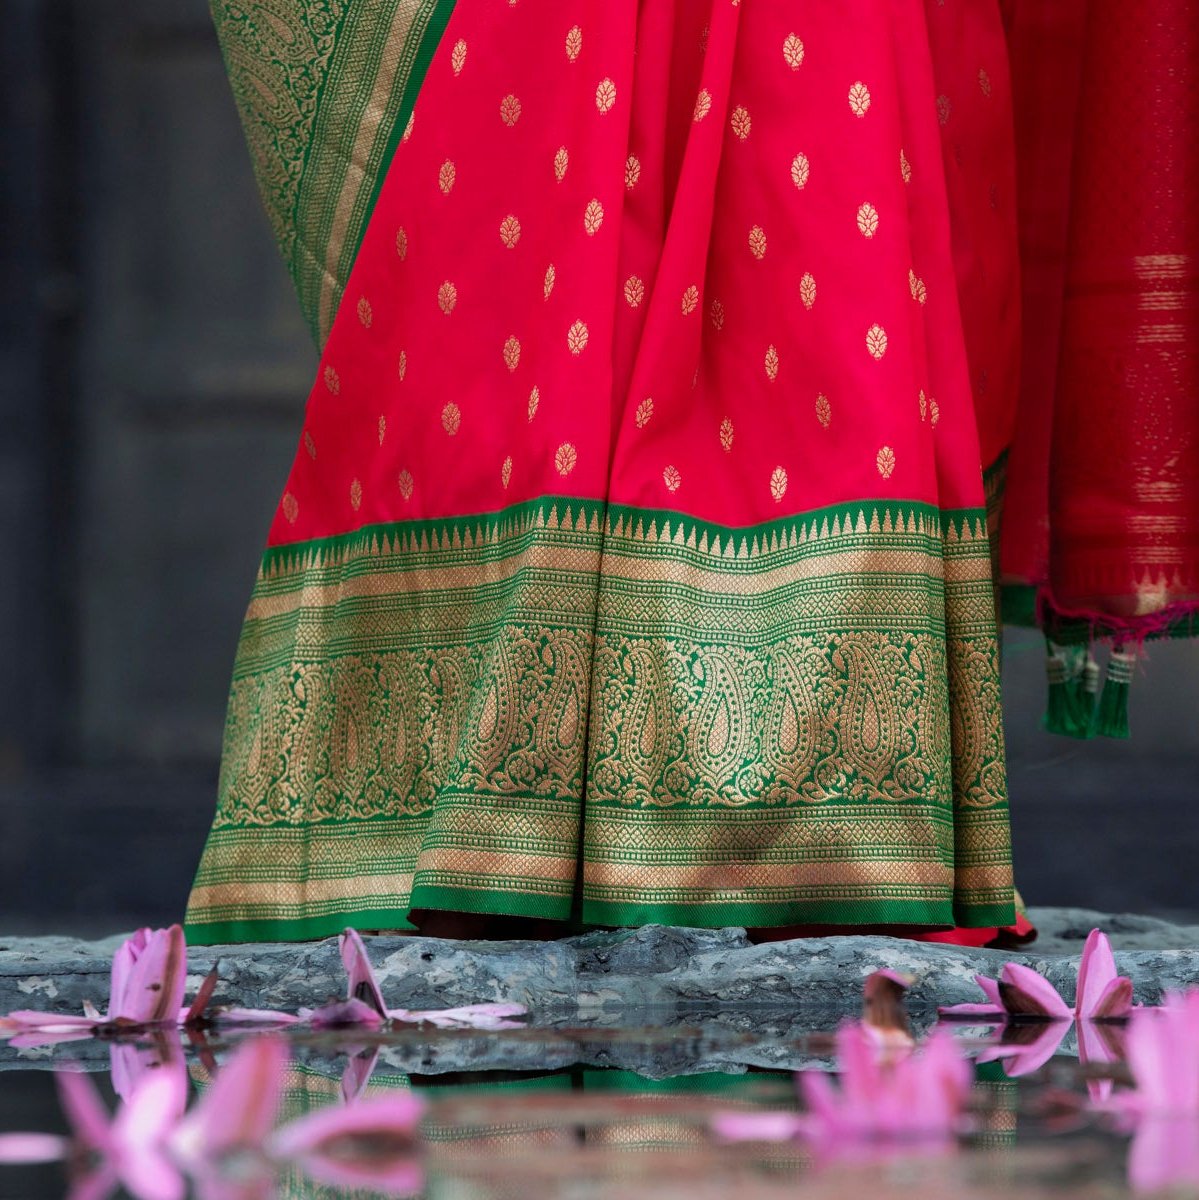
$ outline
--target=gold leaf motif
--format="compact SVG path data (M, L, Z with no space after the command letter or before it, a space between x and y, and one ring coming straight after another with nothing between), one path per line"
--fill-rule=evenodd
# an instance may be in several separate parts
M520 223L515 215L510 214L501 222L499 233L502 244L507 248L511 249L515 247L519 240L522 232Z
M604 208L598 199L593 199L587 204L584 216L584 228L588 236L594 236L602 225L604 217Z
M556 267L551 263L547 268L544 280L543 289L544 298L548 300L554 288L556 281Z
M528 419L531 423L537 413L540 401L540 392L538 386L534 386L531 390L528 402Z
M503 358L509 372L515 372L520 362L521 350L521 342L514 336L509 336L506 341L503 350Z
M447 280L438 289L438 303L441 311L447 315L452 313L456 305L458 297L457 289L453 283Z
M712 98L710 92L705 88L701 88L697 96L693 112L693 121L700 122L709 114L712 104Z
M668 491L672 493L677 491L682 481L681 473L672 465L668 465L663 472L663 481Z
M722 448L726 453L731 451L734 441L734 425L730 418L726 416L721 422L719 429L719 438Z
M624 291L626 302L633 308L637 308L643 301L645 292L644 284L638 276L634 275L629 277L625 284Z
M810 173L810 165L808 157L800 151L795 157L791 165L791 173L792 181L798 189L802 190L808 182Z
M401 496L406 501L410 500L414 489L414 477L408 469L404 469L400 471L398 478L398 485Z
M454 75L459 76L464 66L467 55L467 42L463 39L459 39L454 46L451 55L451 64Z
M935 427L939 420L940 413L939 406L936 400L930 397L928 401L929 411L929 416L930 424Z
M398 359L397 368L398 377L401 381L405 380L408 363L406 351L401 351Z
M634 417L635 423L638 429L644 428L652 417L654 408L654 403L652 398L646 398L638 405Z
M512 468L512 460L511 456L507 456L504 461L501 468L501 483L503 488L507 489L511 480Z
M438 181L439 187L443 194L449 194L453 188L456 180L456 169L455 165L452 161L447 159L442 165L439 170Z
M414 126L414 110L410 114L403 133L401 136L401 142L407 142L411 138Z
M317 451L315 443L309 431L305 430L303 436L303 443L306 451L311 459L315 460L317 456Z
M787 490L788 484L788 474L783 466L777 466L772 472L769 485L772 497L776 503L781 502Z
M502 121L506 126L511 127L515 125L521 116L522 108L521 103L515 95L507 94L500 103L500 116Z
M698 305L699 295L698 287L695 285L690 285L683 293L681 304L682 315L689 315L695 311Z
M764 258L767 247L766 234L760 226L756 225L751 228L748 237L748 245L755 258L760 260Z
M904 150L900 148L900 164L901 178L905 184L910 183L912 178L912 168Z
M352 509L356 512L360 509L363 496L362 485L356 477L351 483L349 496Z
M890 477L895 469L896 457L891 447L883 446L878 452L876 459L877 468L881 476L885 479Z
M559 474L564 477L570 474L577 463L577 452L575 446L568 442L564 442L558 448L555 455L555 467Z
M581 320L576 320L570 327L567 336L567 342L570 352L575 355L579 355L586 348L589 337L589 331L587 325Z
M857 81L851 87L848 94L848 100L851 111L860 118L865 116L871 104L871 97L868 89L863 82Z
M783 57L792 70L798 70L804 60L804 46L802 41L795 33L790 33L785 40L783 46Z
M331 366L327 366L324 371L323 376L324 383L327 389L331 394L337 396L340 392L341 386L338 372Z
M701 31L699 45L701 53L706 55L710 36L710 27L706 24Z
M887 350L887 336L885 331L879 324L873 324L867 332L866 337L866 345L871 356L877 360L881 360Z
M800 295L802 303L806 309L811 310L816 300L816 284L813 276L810 272L803 275L800 284Z
M723 328L725 319L725 309L723 303L717 299L713 299L710 306L710 318L713 326L718 332Z
M298 502L293 494L289 492L285 492L281 503L281 507L284 515L289 524L295 524L299 514L299 507Z
M378 440L380 445L383 444L385 436L387 423L385 415L380 415L378 422Z
M750 114L744 106L739 105L734 110L730 119L730 123L732 130L739 140L743 142L750 136L752 125Z
M369 302L365 297L360 297L357 306L357 315L360 322L365 328L370 328L373 321L373 312L372 307Z
M872 203L866 202L859 207L857 214L857 224L860 232L868 239L872 239L876 234L879 223L879 215Z
M768 348L764 361L765 369L768 379L773 382L777 379L779 367L779 356L775 347L772 343Z
M822 427L828 428L831 421L831 405L827 397L820 393L815 400L815 410L817 418Z
M978 81L980 89L983 95L988 98L992 95L992 84L988 73L984 68L980 68L978 75Z
M563 180L569 165L569 154L567 149L564 145L560 146L554 157L554 172L556 180L560 183Z
M569 31L566 37L565 48L566 55L569 61L574 62L576 61L581 51L583 38L581 29L578 25L574 25Z
M408 236L404 228L400 227L397 231L395 240L395 244L397 255L402 261L406 259L408 251Z
M443 428L448 435L455 436L459 430L461 422L461 412L458 405L451 401L446 403L442 409L441 418Z
M606 114L611 110L616 101L616 86L610 78L605 78L598 84L596 92L596 107L601 115Z
M918 403L921 420L924 421L927 416L927 398L923 389L920 389L918 395Z
M640 177L641 171L641 165L639 159L633 155L629 155L626 162L625 171L625 185L628 190L632 190L636 185Z
M936 106L938 120L942 127L946 125L950 117L952 110L952 105L947 95L942 94L937 97Z
M909 273L909 283L911 294L913 299L918 301L921 305L925 304L927 299L927 291L926 286L923 281L916 276L914 270L910 268Z

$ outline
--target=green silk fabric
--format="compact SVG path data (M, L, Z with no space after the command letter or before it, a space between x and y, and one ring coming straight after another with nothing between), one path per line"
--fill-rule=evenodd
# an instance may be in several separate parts
M454 6L454 0L211 0L212 14L251 153L262 200L315 342L324 344L385 173L431 59Z

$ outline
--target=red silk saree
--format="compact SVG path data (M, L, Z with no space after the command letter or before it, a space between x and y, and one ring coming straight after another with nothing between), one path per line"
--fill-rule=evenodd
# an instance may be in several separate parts
M1002 458L1015 417L1018 314L1015 171L1005 43L997 7L882 0L802 7L733 0L517 0L457 6L436 48L372 210L328 338L245 624L234 674L218 809L187 912L193 942L320 937L348 925L401 928L414 908L488 912L595 924L999 926L1014 920L985 468Z

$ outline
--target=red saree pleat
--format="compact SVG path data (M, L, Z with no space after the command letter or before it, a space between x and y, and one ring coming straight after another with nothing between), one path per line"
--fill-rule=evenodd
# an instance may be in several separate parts
M1196 254L1199 238L1195 147L1199 133L1199 7L1194 0L1153 0L1136 6L1107 0L1036 3L1018 0L1010 13L1019 175L1025 321L1022 389L1017 430L1008 465L1001 561L1007 616L1031 618L1034 612L1050 638L1050 702L1046 725L1053 733L1127 735L1127 694L1137 645L1148 637L1192 633L1199 601L1199 391L1194 346L1198 312ZM1094 636L1109 637L1115 646L1104 692L1096 705L1098 671L1086 648Z

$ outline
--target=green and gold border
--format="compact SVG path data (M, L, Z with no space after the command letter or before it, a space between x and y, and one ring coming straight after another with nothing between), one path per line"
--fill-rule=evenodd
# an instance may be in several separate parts
M252 598L234 672L218 811L188 912L194 942L323 936L344 925L402 927L412 906L568 919L574 913L590 924L1003 924L1013 918L992 588L984 510L944 511L918 503L874 502L833 506L745 528L571 497L547 497L492 514L368 527L344 536L269 549Z

